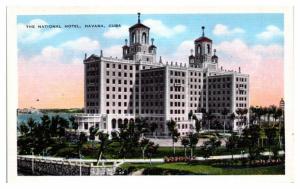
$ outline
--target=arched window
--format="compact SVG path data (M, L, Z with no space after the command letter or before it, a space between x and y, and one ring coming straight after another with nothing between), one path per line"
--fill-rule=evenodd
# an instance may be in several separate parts
M146 44L147 42L147 34L144 32L143 31L142 38L142 43Z
M136 43L136 35L134 31L131 35L131 39L132 43Z
M197 49L197 53L200 54L202 54L202 50L201 45L198 45Z
M207 44L207 49L209 55L211 51L210 44Z
M119 128L122 127L122 119L118 119L118 126Z
M129 121L128 121L127 117L125 120L124 118L124 125L127 126Z
M116 127L116 119L112 119L112 129L115 129Z

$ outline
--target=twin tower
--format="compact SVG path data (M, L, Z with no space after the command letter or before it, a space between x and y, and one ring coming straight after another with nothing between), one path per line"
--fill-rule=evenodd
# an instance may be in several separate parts
M125 45L121 48L123 48L123 58L126 59L145 62L154 63L156 62L156 51L157 47L153 44L155 39L151 38L151 45L149 39L149 34L150 28L141 23L140 17L140 13L138 13L138 22L134 25L129 28L129 46L127 38L125 41ZM194 41L194 49L195 50L191 49L191 54L189 57L189 63L190 67L204 68L206 64L218 64L218 58L216 55L216 50L212 50L212 40L206 37L204 31L205 27L202 25L202 36L198 38Z

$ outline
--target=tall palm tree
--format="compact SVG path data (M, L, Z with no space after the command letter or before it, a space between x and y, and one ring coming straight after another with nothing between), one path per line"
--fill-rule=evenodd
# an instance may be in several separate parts
M224 108L221 113L223 117L223 125L224 129L223 127L224 131L224 135L225 133L225 127L226 121L226 117L229 112L230 111L226 108Z
M211 113L213 112L209 111L205 113L205 120L209 121L208 122L208 131L210 131L211 123L211 121L216 117Z
M175 142L179 141L178 140L178 138L180 135L176 127L176 123L175 121L171 119L171 120L167 122L167 126L172 138L173 150L173 154L175 157Z
M182 138L181 140L181 144L184 146L185 158L186 156L186 148L189 144L189 139L185 138Z
M234 112L230 114L228 118L229 118L229 119L232 124L231 125L233 130L234 121L236 118L235 113Z
M99 162L102 158L103 154L108 147L108 145L112 142L109 139L109 135L106 133L101 132L97 132L96 136L97 135L98 136L100 147L99 145L99 149L98 158L97 165L99 165Z

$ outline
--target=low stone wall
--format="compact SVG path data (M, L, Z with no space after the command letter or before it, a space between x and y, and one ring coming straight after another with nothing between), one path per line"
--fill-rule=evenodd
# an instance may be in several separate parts
M79 176L80 174L80 168L81 170L81 175L97 176L106 175L114 175L115 171L115 167L113 166L96 166L84 164L81 164L81 167L79 162L72 162L56 160L48 160L36 158L28 157L18 157L17 162L18 169L22 171L22 172L26 172L30 173L34 175L44 175L67 176L72 176L70 175Z

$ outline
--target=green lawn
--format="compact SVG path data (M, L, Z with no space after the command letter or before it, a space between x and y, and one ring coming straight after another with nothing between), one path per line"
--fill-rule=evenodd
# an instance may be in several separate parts
M173 174L178 175L182 174L195 175L280 175L285 173L284 165L279 165L259 167L240 167L242 166L236 167L221 167L210 165L198 164L176 163L153 163L152 165L148 164L140 164L126 163L120 167L125 170L130 169L135 171L141 169L145 169L143 174L156 175L162 175Z

